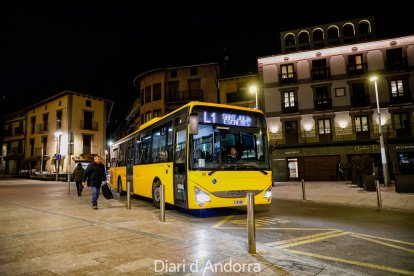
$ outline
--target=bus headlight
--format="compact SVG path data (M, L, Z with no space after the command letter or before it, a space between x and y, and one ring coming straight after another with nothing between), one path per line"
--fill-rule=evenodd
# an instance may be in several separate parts
M265 189L264 196L263 194L264 198L266 198L268 200L270 199L272 195L271 190L272 190L272 186L270 186L266 191Z
M202 205L203 204L211 201L210 195L207 193L201 190L202 189L195 188L195 198L197 203Z

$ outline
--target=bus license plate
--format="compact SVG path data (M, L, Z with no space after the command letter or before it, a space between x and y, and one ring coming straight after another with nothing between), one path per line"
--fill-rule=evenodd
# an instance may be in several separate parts
M233 205L243 205L244 204L244 200L234 200L233 203Z

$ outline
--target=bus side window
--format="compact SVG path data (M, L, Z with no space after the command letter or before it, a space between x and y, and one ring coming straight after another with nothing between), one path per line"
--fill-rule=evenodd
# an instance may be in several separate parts
M167 160L168 162L172 162L173 160L173 142L172 144L173 138L173 133L172 129L171 122L168 124L167 139Z

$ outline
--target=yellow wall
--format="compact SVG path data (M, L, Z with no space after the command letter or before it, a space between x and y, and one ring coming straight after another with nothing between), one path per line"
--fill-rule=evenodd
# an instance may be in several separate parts
M67 173L68 158L66 157L68 152L68 127L71 123L71 129L74 135L74 154L71 159L70 171L73 171L74 165L74 158L78 160L83 150L83 134L92 135L91 149L91 153L99 155L105 160L105 139L106 125L105 102L103 99L99 99L75 93L69 93L57 98L40 104L27 111L27 120L25 148L25 158L30 158L30 139L35 138L34 149L35 147L34 156L39 161L36 170L40 171L41 137L46 136L48 137L46 153L50 158L46 163L45 171L50 172L55 172L55 164L53 160L54 153L57 153L57 141L54 136L57 130L57 123L56 110L63 110L62 119L60 145L60 152L64 157L60 162L60 167L59 171L62 173ZM83 121L83 110L94 112L92 121L97 123L97 130L87 130L81 129L81 121ZM42 124L42 117L44 113L49 113L48 126L48 131L39 133L37 129L38 125ZM36 116L36 129L35 134L31 134L31 117ZM91 100L91 107L86 107L86 100ZM72 99L72 104L70 107L69 102L70 96ZM70 116L68 122L68 109Z

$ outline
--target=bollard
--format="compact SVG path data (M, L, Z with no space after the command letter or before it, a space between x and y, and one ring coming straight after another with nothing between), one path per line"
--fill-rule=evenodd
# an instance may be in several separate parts
M248 253L251 254L256 254L256 246L255 225L255 215L254 204L255 206L254 199L254 193L248 193L246 194L247 198L247 216L248 236Z
M306 200L305 186L305 182L304 179L301 179L302 185L302 194L303 200Z
M378 207L379 207L383 208L382 207L381 193L379 185L379 180L376 180L376 185L377 197L377 201Z
M127 182L127 209L131 209L131 182Z
M160 185L160 220L161 222L165 222L165 187L164 185Z

